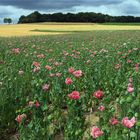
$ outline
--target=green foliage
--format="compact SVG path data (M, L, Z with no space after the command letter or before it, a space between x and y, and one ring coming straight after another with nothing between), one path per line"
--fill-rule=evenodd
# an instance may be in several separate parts
M19 19L18 23L28 23L45 22L82 22L105 23L105 22L110 23L110 22L112 23L116 22L117 23L133 23L140 22L140 17L126 16L113 16L105 15L100 13L88 12L82 13L84 12L77 13L73 14L75 13L67 13L65 14L61 13L45 14L41 14L37 11L34 12L26 16L22 15Z
M4 18L3 22L6 23L10 24L11 22L12 24L12 19L10 18Z

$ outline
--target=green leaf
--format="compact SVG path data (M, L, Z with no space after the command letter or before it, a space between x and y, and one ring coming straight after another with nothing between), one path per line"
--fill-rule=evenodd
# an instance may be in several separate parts
M131 131L130 134L131 139L132 138L135 138L136 137L136 133Z

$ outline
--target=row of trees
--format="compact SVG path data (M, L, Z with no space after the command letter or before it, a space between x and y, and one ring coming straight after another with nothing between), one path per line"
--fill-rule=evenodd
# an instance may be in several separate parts
M4 23L8 23L8 24L12 23L12 19L10 18L4 18L3 21Z
M47 14L41 14L37 11L34 12L26 16L24 16L24 15L20 17L18 23L27 23L44 22L92 22L96 23L113 22L140 22L140 17L128 16L111 16L99 13L88 12L82 13L84 12L73 14L75 13L69 13L65 14L61 13Z

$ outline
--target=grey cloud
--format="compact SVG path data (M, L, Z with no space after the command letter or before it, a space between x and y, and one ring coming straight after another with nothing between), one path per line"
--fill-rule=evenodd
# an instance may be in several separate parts
M10 17L17 21L20 16L23 15L27 15L31 13L36 10L42 12L40 13L45 13L64 12L64 13L71 12L75 12L73 13L82 12L99 12L107 14L116 16L123 15L127 15L140 16L140 0L0 0L0 22L2 22L2 19L5 17Z
M51 10L66 9L71 8L77 6L83 6L81 5L88 6L99 6L104 5L117 4L122 2L124 0L0 0L0 5L7 6L12 6L24 9L35 10Z
M124 3L123 9L122 7L124 13L128 15L138 15L139 14L140 16L140 0L134 0L132 1L128 0L128 2Z
M2 17L6 16L11 15L11 12L7 11L6 12L4 11L0 11L0 16Z

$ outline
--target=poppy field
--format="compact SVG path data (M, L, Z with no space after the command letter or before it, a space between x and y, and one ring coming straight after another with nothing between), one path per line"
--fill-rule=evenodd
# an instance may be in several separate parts
M84 32L66 35L42 36L19 37L5 38L0 37L0 140L76 140L140 140L140 71L139 67L140 63L140 31L109 31L102 31Z

